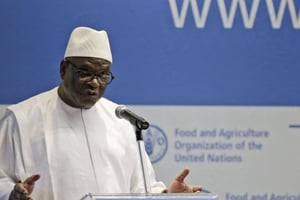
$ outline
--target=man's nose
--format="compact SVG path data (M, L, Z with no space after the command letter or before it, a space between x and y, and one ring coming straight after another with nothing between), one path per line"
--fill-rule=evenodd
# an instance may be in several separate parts
M90 82L92 86L97 87L98 87L102 84L101 83L99 79L99 77L94 75L89 82Z

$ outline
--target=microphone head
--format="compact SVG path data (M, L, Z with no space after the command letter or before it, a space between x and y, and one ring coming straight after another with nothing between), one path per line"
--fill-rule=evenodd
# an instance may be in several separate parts
M116 107L115 112L116 117L120 118L121 119L125 119L129 121L132 125L139 129L147 129L149 127L149 123L146 120L132 112L125 107L127 106L121 105Z
M118 118L122 119L121 113L126 109L127 109L125 105L119 105L115 110L115 114Z

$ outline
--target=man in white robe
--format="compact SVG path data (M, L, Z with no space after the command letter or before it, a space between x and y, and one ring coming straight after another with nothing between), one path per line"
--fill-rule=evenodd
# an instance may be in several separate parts
M28 199L45 200L56 200L79 199L88 192L97 193L141 193L145 192L134 127L128 121L115 117L115 111L117 104L103 97L106 88L113 78L111 71L112 58L108 38L105 31L98 31L85 27L77 27L71 34L64 58L61 63L60 74L62 81L59 87L30 98L18 104L9 106L0 122L0 200ZM174 192L195 192L201 190L200 186L185 185L184 180L189 171L186 169L175 178L173 182L168 188L161 182L156 181L154 170L148 157L146 155L146 164L152 193L159 193L163 191Z

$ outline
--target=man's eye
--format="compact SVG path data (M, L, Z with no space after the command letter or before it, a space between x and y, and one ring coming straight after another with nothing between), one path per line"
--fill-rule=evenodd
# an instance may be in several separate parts
M89 72L80 70L79 72L78 70L78 75L83 78L86 77L91 76L91 73Z
M110 76L110 73L108 72L102 72L101 74L104 76Z

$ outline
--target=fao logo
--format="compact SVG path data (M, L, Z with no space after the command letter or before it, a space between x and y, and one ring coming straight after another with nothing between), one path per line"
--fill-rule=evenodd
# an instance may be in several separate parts
M155 163L162 159L165 155L167 150L168 144L167 138L166 135L162 129L157 126L153 125L149 125L151 126L143 133L143 135L145 146L146 151L149 156L152 163Z

